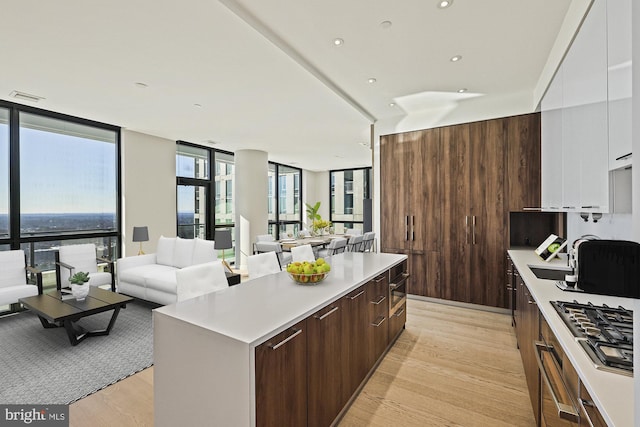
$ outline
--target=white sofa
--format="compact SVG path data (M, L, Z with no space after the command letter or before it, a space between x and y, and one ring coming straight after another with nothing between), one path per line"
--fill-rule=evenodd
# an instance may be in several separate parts
M122 258L118 259L116 267L117 277L117 292L164 305L175 303L177 299L177 286L176 271L209 262L217 261L217 253L214 247L214 241L199 239L188 239L159 237L156 253Z

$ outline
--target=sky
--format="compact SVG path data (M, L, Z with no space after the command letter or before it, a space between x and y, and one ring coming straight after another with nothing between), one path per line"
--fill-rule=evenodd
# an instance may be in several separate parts
M90 213L115 212L116 202L116 144L27 128L20 128L21 213ZM0 123L0 213L8 213L8 126Z

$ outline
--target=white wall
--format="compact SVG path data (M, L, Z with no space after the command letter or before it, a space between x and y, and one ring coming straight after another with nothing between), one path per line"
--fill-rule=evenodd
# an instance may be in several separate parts
M632 157L632 189L633 187L632 197L633 221L632 226L633 240L640 242L640 129L640 43L634 43L640 40L640 2L632 1L632 41L632 58L633 62L632 69L632 113L633 119L632 138L633 140L632 151L636 155ZM636 315L634 318L634 365L636 368L640 366L640 316ZM634 378L634 408L640 408L640 375L636 374ZM634 425L640 426L640 409L635 409L635 420ZM636 313L640 312L640 300L635 300L635 304L632 308Z
M139 244L131 242L131 235L134 226L148 226L150 241L143 243L143 250L147 253L155 252L157 241L160 236L176 236L176 145L174 141L135 132L122 130L122 184L123 222L122 226L123 256L137 255Z
M329 192L329 171L317 172L303 170L303 223L305 224L305 228L311 228L306 225L307 223L306 208L305 203L307 204L314 205L317 201L321 202L319 213L324 219L329 219L329 209L330 205Z

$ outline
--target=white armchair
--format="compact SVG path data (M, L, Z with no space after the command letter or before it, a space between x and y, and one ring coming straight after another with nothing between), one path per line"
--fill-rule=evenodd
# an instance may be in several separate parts
M42 276L40 271L26 265L26 258L23 250L9 250L7 251L0 251L0 306L18 303L18 299L42 294ZM36 285L28 284L27 276L29 272L34 274L36 278Z
M89 286L104 287L109 286L110 290L115 292L115 282L113 265L113 261L103 258L97 257L96 252L96 246L92 244L73 245L61 246L55 255L56 259L56 270L57 290L67 286L69 277L78 272L89 272ZM108 271L102 272L98 271L98 262L107 264Z

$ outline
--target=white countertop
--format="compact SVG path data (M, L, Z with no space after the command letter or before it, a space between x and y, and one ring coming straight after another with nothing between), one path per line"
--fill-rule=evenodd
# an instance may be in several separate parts
M253 346L257 345L298 322L377 276L384 271L406 259L406 255L379 253L353 253L349 252L326 258L331 266L331 272L325 280L315 285L301 285L294 282L286 272L277 273L246 281L226 289L156 309L154 313L175 318Z
M619 374L597 370L589 357L575 339L561 318L550 303L550 301L576 301L580 303L606 304L612 307L622 306L628 309L634 308L634 300L626 298L561 291L552 280L537 279L527 265L545 266L554 265L566 265L566 260L553 260L549 263L545 262L531 250L513 250L507 251L535 300L540 311L556 336L602 415L610 427L625 427L633 425L634 415L634 389L633 378Z

